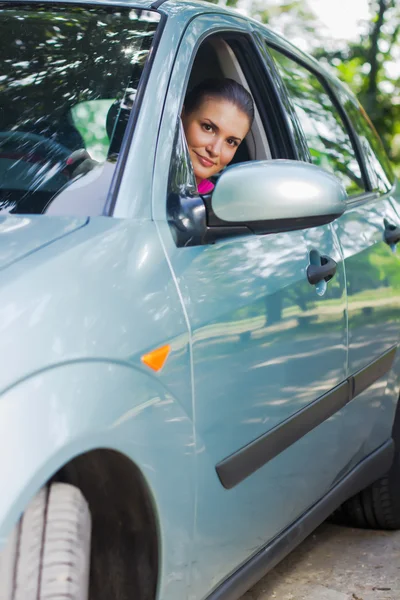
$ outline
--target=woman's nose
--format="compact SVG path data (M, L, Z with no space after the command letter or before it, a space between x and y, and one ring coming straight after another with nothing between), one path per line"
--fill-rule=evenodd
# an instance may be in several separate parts
M213 142L209 143L206 148L210 155L214 156L219 156L222 146L222 140L218 139L213 140Z

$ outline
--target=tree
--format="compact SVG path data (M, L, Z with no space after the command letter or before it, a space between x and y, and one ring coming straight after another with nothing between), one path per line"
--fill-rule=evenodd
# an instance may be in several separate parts
M303 0L270 0L266 3L265 0L252 0L250 9L251 15L265 24L278 31L287 38L291 40L295 39L301 42L301 40L310 40L314 38L317 27L317 20L315 16L308 6L307 2Z
M319 47L314 53L316 57L337 68L339 77L352 88L357 95L379 132L391 157L395 162L400 163L400 72L394 65L400 58L400 8L395 0L370 0L370 7L372 16L367 33L361 36L359 41L349 44L344 48L329 52L325 48Z

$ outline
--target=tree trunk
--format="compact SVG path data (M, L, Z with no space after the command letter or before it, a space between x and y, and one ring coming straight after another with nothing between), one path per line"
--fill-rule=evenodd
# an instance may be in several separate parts
M377 113L377 108L378 76L380 67L378 59L379 47L379 43L382 27L384 23L385 15L391 4L390 0L379 0L379 9L377 17L373 25L373 28L370 37L370 45L368 53L368 61L371 67L370 71L365 103L367 111L372 119L373 121Z

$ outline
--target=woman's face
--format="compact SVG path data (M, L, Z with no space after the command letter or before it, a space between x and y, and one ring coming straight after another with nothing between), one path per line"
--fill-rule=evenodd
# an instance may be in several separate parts
M197 183L214 175L231 162L239 145L248 132L250 125L248 116L241 110L229 101L210 97L204 100L198 108L187 115L183 110L182 119L184 129Z

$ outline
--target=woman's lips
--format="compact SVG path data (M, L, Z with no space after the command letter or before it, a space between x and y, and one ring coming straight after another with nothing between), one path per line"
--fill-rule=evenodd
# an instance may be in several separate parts
M215 163L212 161L202 156L196 152L194 152L198 158L200 163L205 167L208 168L213 167Z

